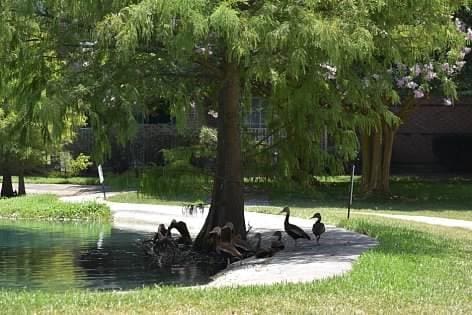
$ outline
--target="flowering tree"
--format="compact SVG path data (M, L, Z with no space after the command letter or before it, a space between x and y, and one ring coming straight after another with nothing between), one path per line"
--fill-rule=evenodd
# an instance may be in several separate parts
M453 80L465 65L465 57L470 53L471 48L463 46L472 40L472 30L457 18L451 18L462 41L462 48L460 42L453 48L449 44L444 46L443 50L437 48L433 50L431 55L421 58L425 63L414 63L409 66L402 63L396 63L387 71L391 74L391 78L398 98L385 100L386 109L392 116L389 121L380 119L377 127L370 130L361 130L361 136L362 173L361 190L365 193L388 193L392 150L395 133L404 121L408 119L410 115L418 105L417 100L426 97L434 90L441 89L444 96L444 106L451 106L457 97L456 85Z

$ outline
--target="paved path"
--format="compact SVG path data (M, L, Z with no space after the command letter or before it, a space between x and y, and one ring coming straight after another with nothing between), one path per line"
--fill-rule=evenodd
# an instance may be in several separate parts
M472 221L461 220L444 218L436 217L418 216L410 215L388 214L379 213L363 212L356 212L356 214L367 215L371 215L403 220L412 221L429 224L450 227L457 227L465 229L469 229L472 230Z
M54 194L63 197L67 196L70 197L75 196L83 198L91 197L100 197L97 195L103 191L100 185L84 185L62 184L26 184L26 192L29 194Z

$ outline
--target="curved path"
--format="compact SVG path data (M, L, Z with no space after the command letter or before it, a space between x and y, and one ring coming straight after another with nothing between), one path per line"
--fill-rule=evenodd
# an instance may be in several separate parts
M472 230L472 221L461 220L436 217L420 216L412 215L388 214L381 213L361 212L356 212L356 214L367 215L371 215L378 216L395 219L411 221L434 225L438 225L448 227L457 227L465 229L469 229Z
M321 245L317 246L315 241L299 240L296 247L291 239L284 233L283 241L286 245L286 249L277 253L271 258L260 259L252 258L244 260L242 264L235 262L222 272L214 276L214 280L206 286L234 286L241 285L306 282L340 275L352 269L352 265L364 251L374 247L379 243L370 237L328 225L326 233L322 235ZM28 188L30 193L55 193L61 195L63 200L74 202L88 200L95 200L106 203L112 210L115 228L155 232L158 223L169 224L172 219L181 220L186 222L191 233L196 236L202 225L208 209L202 214L190 216L183 214L180 206L117 203L104 201L99 187L90 187L86 188L75 185L63 185L69 187L63 187L59 185L49 185L45 188L40 185L33 185ZM283 229L284 216L249 212L245 212L246 222L252 226L252 230L263 234L263 246L269 246L270 238L274 231ZM313 221L293 217L289 221L298 225L311 235L311 228Z
M261 284L269 284L285 282L308 282L319 279L340 275L350 270L361 253L377 245L377 241L367 236L327 225L327 232L323 235L320 246L316 246L315 241L299 240L296 248L294 242L284 234L283 240L287 248L270 258L262 259L253 258L244 260L242 264L236 262L224 271L216 275L213 281L207 286L227 286ZM169 223L173 218L185 221L193 235L197 234L203 223L207 213L190 216L182 215L181 206L170 206L118 203L106 202L112 210L115 222L114 223L118 228L154 231L158 223ZM274 231L283 230L284 216L257 213L253 212L245 212L246 222L252 227L252 231L260 232L263 236L263 246L270 246L270 237ZM310 234L313 221L297 218L291 218L291 222L297 224Z

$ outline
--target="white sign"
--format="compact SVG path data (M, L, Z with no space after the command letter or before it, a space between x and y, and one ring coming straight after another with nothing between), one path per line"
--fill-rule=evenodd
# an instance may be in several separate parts
M99 165L98 166L98 170L99 180L100 184L103 184L104 180L104 178L101 164Z

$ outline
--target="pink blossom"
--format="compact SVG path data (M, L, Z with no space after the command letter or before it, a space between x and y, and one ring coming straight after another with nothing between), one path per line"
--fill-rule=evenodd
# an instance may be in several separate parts
M396 80L397 87L401 88L405 86L406 82L405 83L405 78L401 78Z
M458 61L457 63L456 61L457 69L460 71L462 69L466 62L464 61Z
M208 115L209 115L215 118L218 118L218 112L214 111L215 110L210 110L209 112L208 110Z
M415 65L414 66L410 68L410 71L416 76L420 75L422 70L420 65L417 64Z
M467 31L465 39L471 41L472 41L472 29L470 28L468 28Z
M459 18L455 18L455 24L457 29L462 32L465 32L465 28L464 24Z
M409 81L406 85L407 88L414 89L419 86L418 85L418 84L412 81L410 83Z
M425 79L428 81L430 81L437 77L437 74L436 73L432 71L428 71L425 76Z
M419 90L415 90L413 91L415 99L416 98L423 98L424 96L424 92L422 90L418 89Z

